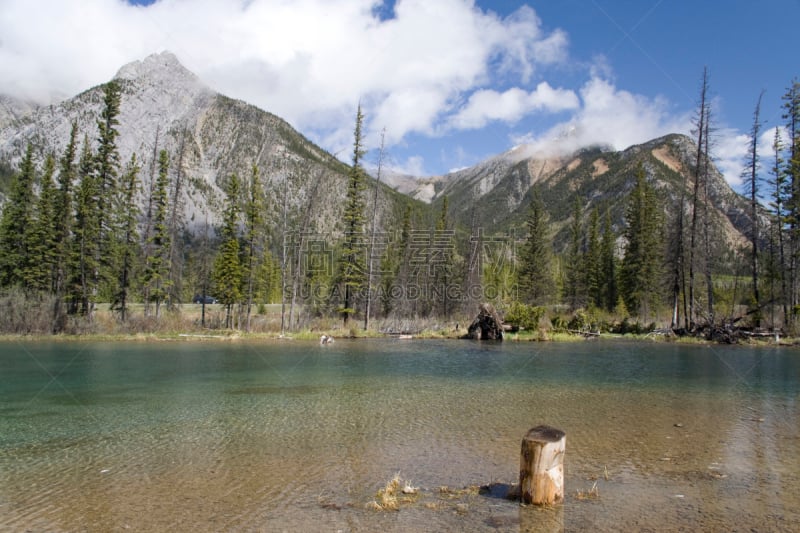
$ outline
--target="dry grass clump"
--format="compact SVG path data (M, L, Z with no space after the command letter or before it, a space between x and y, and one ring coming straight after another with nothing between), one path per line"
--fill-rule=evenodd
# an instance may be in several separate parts
M579 488L576 492L576 499L581 500L590 500L599 499L599 490L597 487L597 482L595 481L592 487L587 492Z
M444 497L451 498L460 498L466 496L477 496L480 492L480 485L471 485L461 489L456 489L445 486L439 486L438 491L439 495Z
M379 511L394 511L399 510L401 504L407 504L414 503L419 497L419 489L408 482L401 479L399 471L378 492L375 499L367 504L367 508Z

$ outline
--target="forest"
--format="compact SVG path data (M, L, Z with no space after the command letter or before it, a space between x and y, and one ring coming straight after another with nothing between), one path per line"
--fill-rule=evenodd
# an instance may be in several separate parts
M381 165L374 180L365 171L361 108L357 111L345 202L340 206L338 230L324 233L288 227L286 198L267 188L256 164L247 176L219 176L224 192L219 222L190 230L182 216L181 187L187 187L180 154L154 150L152 156L121 161L117 144L121 91L115 80L103 86L103 109L92 132L80 132L74 124L66 149L37 162L30 144L18 169L3 169L5 197L0 224L0 332L18 334L131 333L206 329L284 334L304 330L340 330L351 336L365 332L402 333L433 329L448 331L470 321L481 302L492 302L512 326L544 339L553 331L640 333L656 331L714 338L736 332L797 334L800 251L800 82L793 80L781 99L783 124L774 128L772 150L763 154L759 142L764 135L759 96L754 111L743 178L749 214L746 240L732 241L722 234L711 210L708 175L713 164L714 128L707 76L704 72L692 134L696 157L689 172L683 172L679 198L661 194L646 165L639 165L624 198L624 224L613 225L609 210L576 196L567 227L554 227L538 185L528 191L525 225L503 234L487 235L480 228L453 221L446 198L431 207L408 203L391 223L378 227L376 214Z

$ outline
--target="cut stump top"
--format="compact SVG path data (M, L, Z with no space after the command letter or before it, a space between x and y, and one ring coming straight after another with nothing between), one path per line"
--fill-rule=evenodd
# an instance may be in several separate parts
M540 425L531 429L530 429L524 438L524 440L528 440L546 443L558 442L565 437L566 433L559 429L545 425Z

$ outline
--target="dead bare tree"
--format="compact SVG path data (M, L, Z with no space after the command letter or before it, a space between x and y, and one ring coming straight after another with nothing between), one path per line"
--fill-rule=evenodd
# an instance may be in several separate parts
M371 308L371 302L374 252L377 216L378 200L379 189L381 182L381 176L383 163L385 143L385 128L381 135L381 143L378 158L377 173L374 188L370 239L368 247L366 286L365 316L364 323L364 330L367 331L369 327Z
M698 220L701 200L700 196L701 182L704 177L702 171L705 142L705 136L707 131L706 122L708 115L707 109L708 103L708 71L705 67L701 84L700 101L697 116L697 140L696 159L694 169L694 183L692 201L692 214L689 238L689 258L688 262L689 270L688 302L689 306L688 313L689 329L693 329L695 325L695 316L696 316L694 291L695 287L695 255L697 246Z
M751 260L752 294L752 308L756 309L760 308L758 247L759 233L758 213L759 207L759 183L758 176L759 170L758 139L761 126L760 119L760 108L763 95L763 90L758 98L754 113L754 119L750 134L747 159L744 172L746 176L746 186L750 199L751 233L750 237L751 245ZM753 323L754 327L760 327L760 313L754 313Z

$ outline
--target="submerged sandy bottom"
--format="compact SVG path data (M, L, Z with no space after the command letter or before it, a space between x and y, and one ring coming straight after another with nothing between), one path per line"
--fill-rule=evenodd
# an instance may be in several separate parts
M32 399L7 394L0 406L0 427L6 437L0 450L0 529L63 531L163 530L326 531L800 531L800 441L796 390L791 383L765 389L744 378L680 388L680 379L650 378L640 355L610 378L586 374L601 371L561 353L537 353L533 359L520 350L463 360L445 344L431 343L428 356L406 348L388 358L405 357L403 364L365 360L341 342L335 351L315 353L284 362L260 348L241 368L227 356L220 365L210 364L201 372L177 372L162 380L119 380L90 392L91 378L47 386ZM566 502L552 510L523 507L489 494L447 494L439 488L516 482L520 440L528 428L544 422L567 431ZM396 473L421 489L421 498L397 511L379 512L366 508L377 492ZM574 381L548 373L558 357L576 368ZM477 361L487 367L461 374L458 369ZM582 497L594 487L594 498Z

